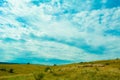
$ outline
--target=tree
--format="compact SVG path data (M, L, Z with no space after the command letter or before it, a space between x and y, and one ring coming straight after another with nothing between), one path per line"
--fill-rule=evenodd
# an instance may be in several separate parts
M57 66L57 64L52 65L55 66Z
M31 64L29 62L26 64Z

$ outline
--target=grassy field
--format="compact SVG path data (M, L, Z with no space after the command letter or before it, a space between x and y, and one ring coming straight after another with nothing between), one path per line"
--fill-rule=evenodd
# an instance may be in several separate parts
M92 62L78 63L70 64L66 65L48 66L41 65L25 64L0 64L0 80L120 80L120 59L115 59L117 60L112 60L96 61Z

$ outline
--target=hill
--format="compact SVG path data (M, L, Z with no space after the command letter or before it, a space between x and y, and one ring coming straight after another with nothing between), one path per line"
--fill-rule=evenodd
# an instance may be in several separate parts
M60 65L48 66L42 65L26 64L0 64L0 80L120 80L120 59L115 59L117 60L107 60L101 61L87 62L73 63L75 64Z
M0 62L0 64L17 64L19 63L15 63L5 62Z

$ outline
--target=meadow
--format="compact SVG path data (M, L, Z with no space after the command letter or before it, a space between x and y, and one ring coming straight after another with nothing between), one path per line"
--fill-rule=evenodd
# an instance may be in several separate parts
M114 60L104 60L100 61L86 62L75 63L71 64L61 65L55 65L51 66L43 65L27 64L0 64L0 80L120 80L120 59L116 59Z

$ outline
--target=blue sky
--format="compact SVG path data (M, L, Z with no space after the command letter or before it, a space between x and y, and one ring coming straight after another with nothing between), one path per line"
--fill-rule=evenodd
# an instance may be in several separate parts
M108 59L120 58L120 0L0 0L0 61L7 62L15 62L24 63L31 62L29 63L50 64L63 64L77 62L86 61L90 61Z

